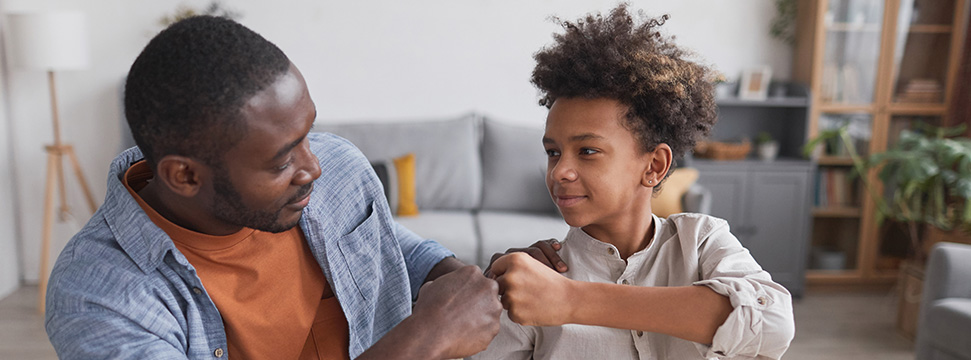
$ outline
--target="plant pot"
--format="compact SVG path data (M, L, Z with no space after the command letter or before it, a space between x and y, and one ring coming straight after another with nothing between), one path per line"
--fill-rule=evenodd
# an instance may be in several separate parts
M758 156L762 161L773 161L777 157L779 149L779 144L775 141L771 141L769 142L762 143L757 146L757 150Z
M923 288L924 267L912 261L906 261L901 268L897 286L898 292L898 308L896 326L897 331L903 336L911 340L915 338Z
M730 98L735 96L736 84L732 82L724 82L715 85L715 99L725 99Z

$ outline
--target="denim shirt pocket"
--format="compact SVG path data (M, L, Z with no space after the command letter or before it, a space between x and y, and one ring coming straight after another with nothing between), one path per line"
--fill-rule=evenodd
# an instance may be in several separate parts
M380 248L381 244L381 227L378 214L374 209L374 203L368 205L368 215L361 223L348 233L341 236L337 242L338 246L351 274L353 280L363 298L367 300L373 300L373 296L380 281L382 252Z

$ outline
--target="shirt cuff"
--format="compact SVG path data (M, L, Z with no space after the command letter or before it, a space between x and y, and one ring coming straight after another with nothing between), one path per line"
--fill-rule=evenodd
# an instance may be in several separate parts
M707 358L723 359L728 358L754 358L760 354L763 334L764 311L772 306L777 300L768 294L764 288L755 286L747 280L741 279L711 279L696 282L692 285L706 286L721 295L728 297L733 308L727 319L716 331L711 345L695 344L701 354Z

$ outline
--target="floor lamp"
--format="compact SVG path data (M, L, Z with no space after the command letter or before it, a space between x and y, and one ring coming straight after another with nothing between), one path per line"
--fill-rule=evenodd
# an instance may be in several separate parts
M70 211L66 199L63 161L65 157L69 160L92 213L96 210L96 205L72 146L63 142L60 135L60 124L55 85L55 71L84 69L88 62L87 37L84 14L76 12L51 12L47 13L34 13L12 14L8 15L11 45L14 65L21 68L46 70L47 74L53 125L53 144L44 147L47 153L47 175L45 189L43 226L41 247L38 310L42 314L44 310L49 264L51 235L54 222L55 202L55 192L59 193L60 205L60 221L65 220Z

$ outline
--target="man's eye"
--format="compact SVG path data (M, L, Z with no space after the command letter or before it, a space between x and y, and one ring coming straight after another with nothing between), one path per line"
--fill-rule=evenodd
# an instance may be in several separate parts
M279 171L283 171L289 168L293 161L292 162L292 158L282 165L275 168L275 170Z
M580 154L583 155L592 155L597 153L600 152L594 149L586 148L584 148L580 150Z
M545 151L547 152L548 157L552 157L559 156L559 152L556 150L549 149Z

